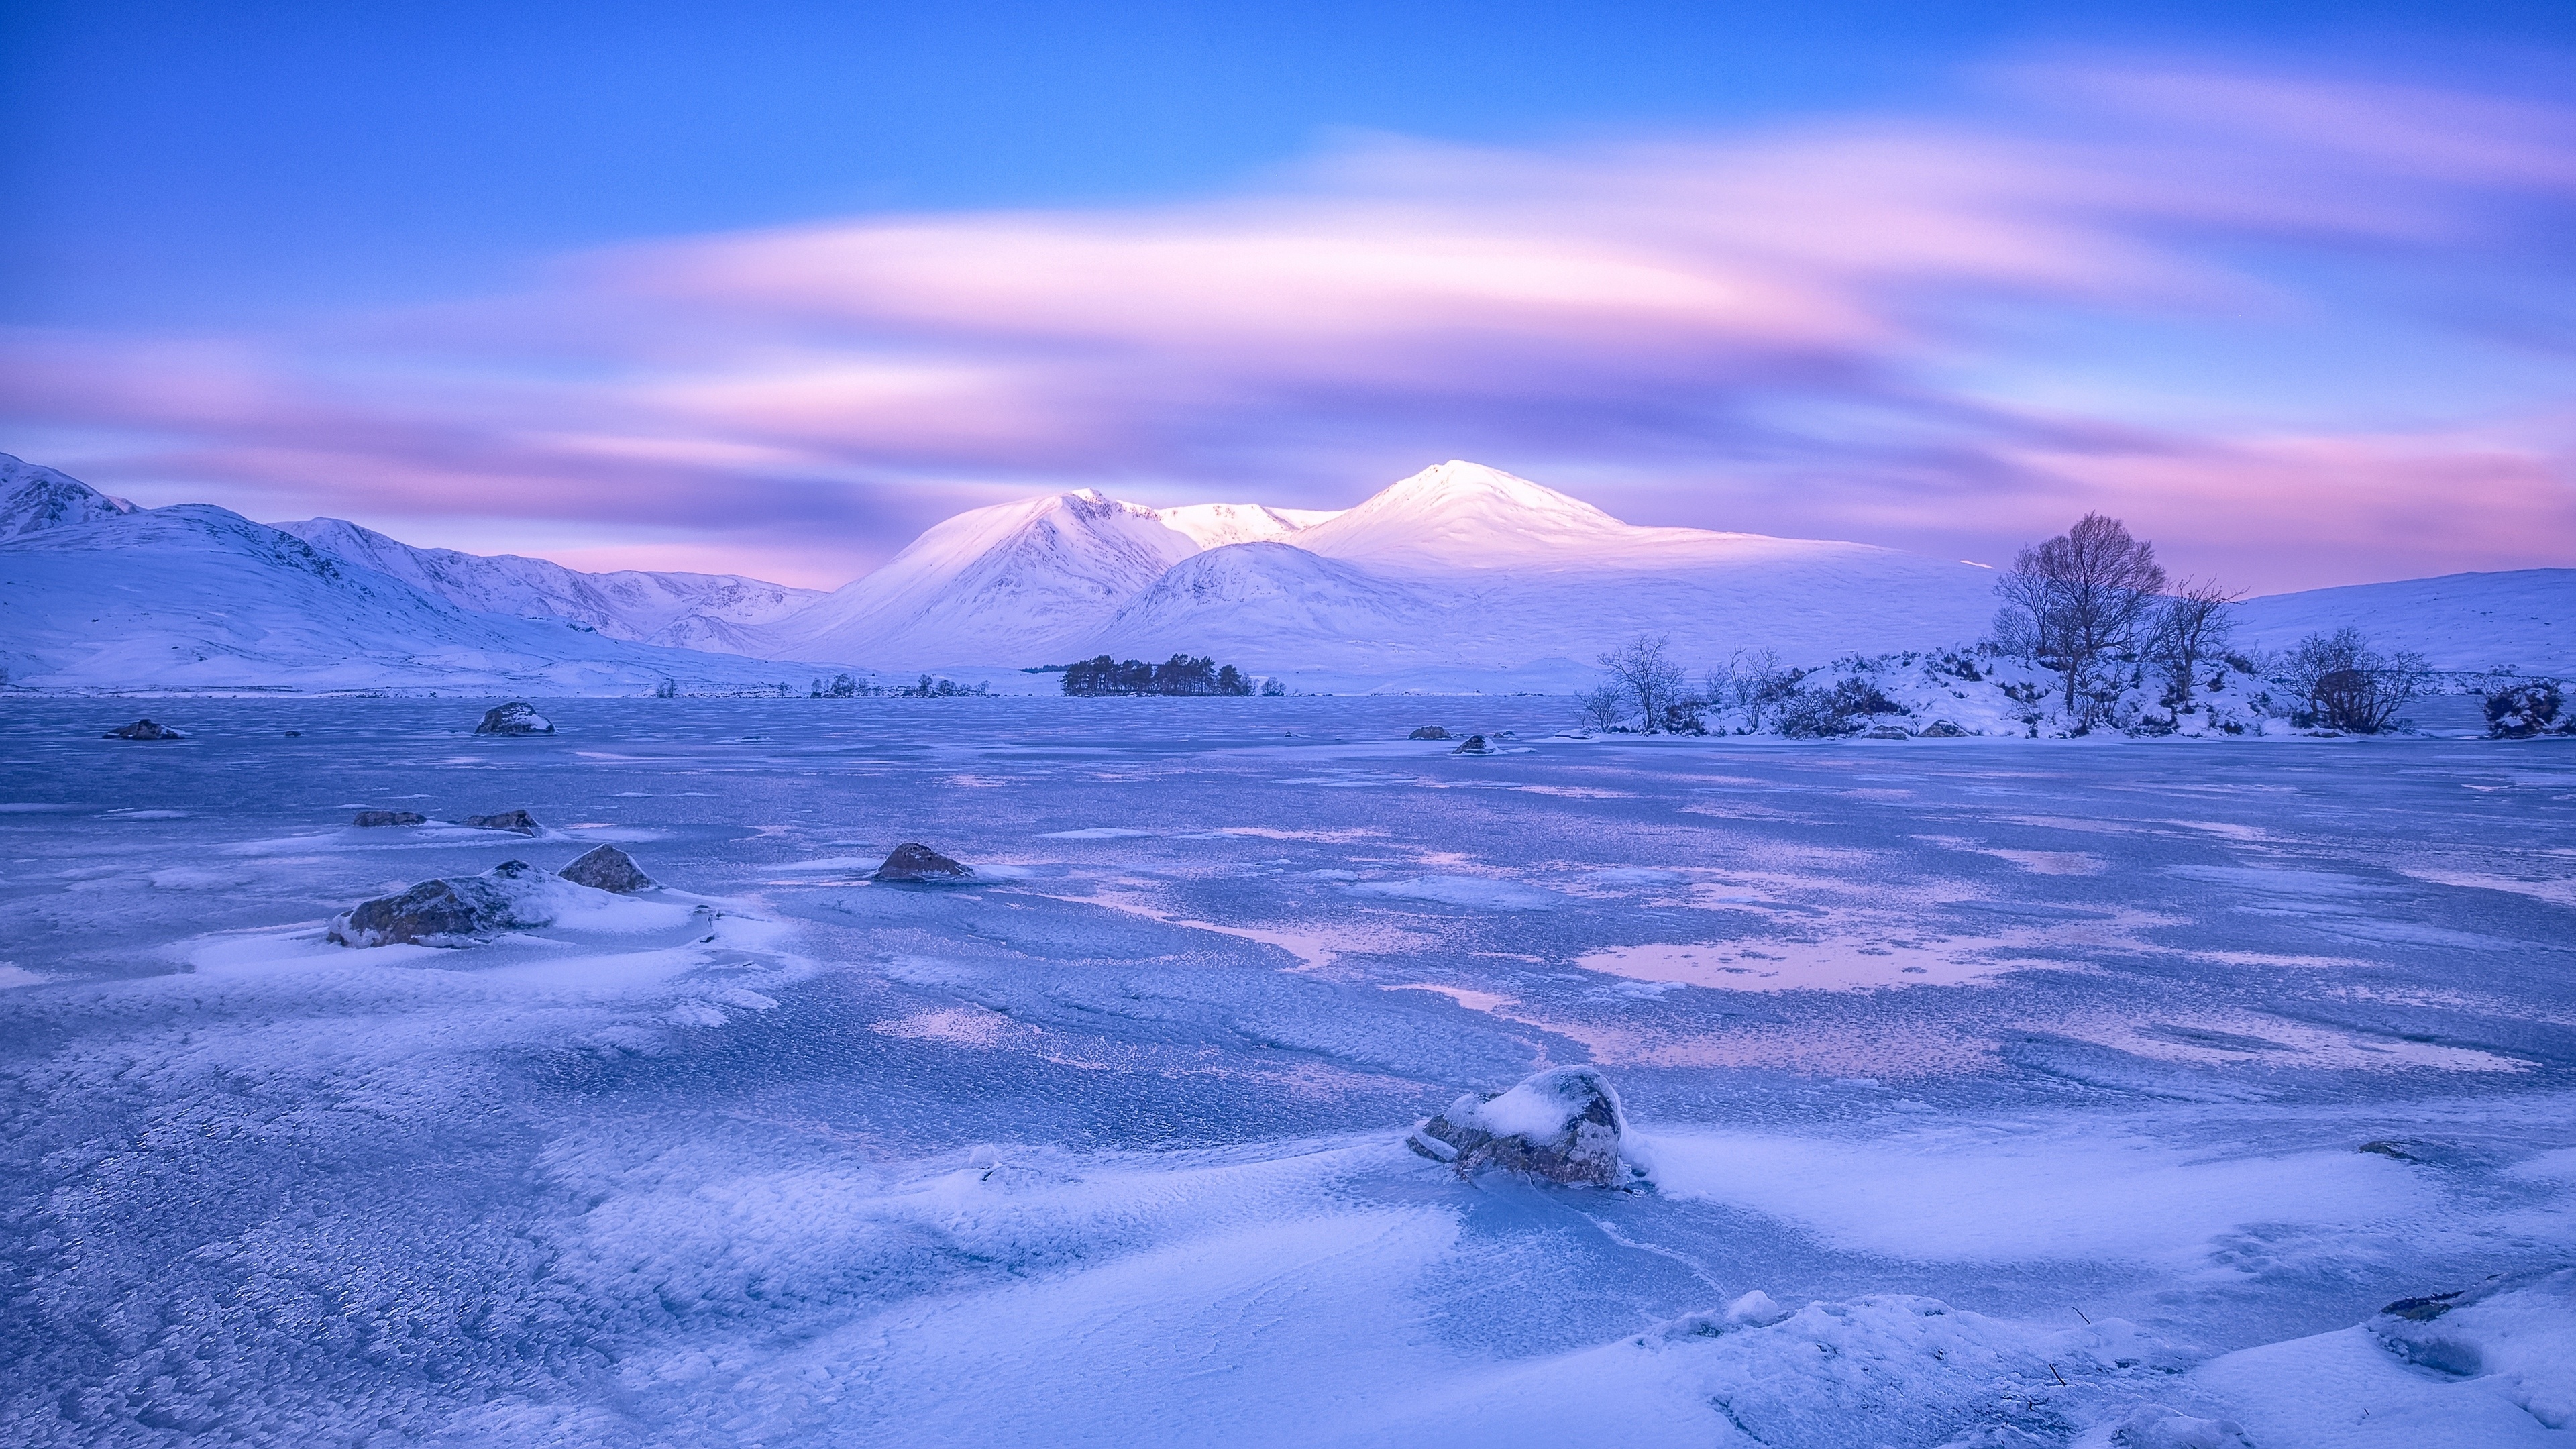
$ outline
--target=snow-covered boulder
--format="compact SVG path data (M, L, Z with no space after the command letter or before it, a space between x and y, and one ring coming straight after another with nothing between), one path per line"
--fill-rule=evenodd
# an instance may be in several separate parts
M1504 1092L1486 1097L1464 1096L1418 1128L1407 1143L1417 1154L1451 1164L1463 1178L1488 1165L1561 1183L1614 1187L1639 1174L1622 1160L1625 1120L1616 1092L1595 1068L1581 1066L1552 1069L1533 1076Z
M1450 731L1441 725L1431 724L1414 729L1406 738L1413 740L1446 740L1453 737Z
M565 904L565 893L585 889L523 862L508 861L479 876L426 880L398 894L362 902L329 924L328 939L343 946L368 947L405 943L447 947L467 945L512 930L550 925Z
M181 732L145 718L103 733L102 738L150 741L184 739L185 735Z
M390 810L363 810L356 813L352 823L353 827L364 828L418 826L426 823L426 817L418 812Z
M627 894L655 888L657 883L647 876L624 851L614 846L603 844L577 858L562 870L561 878L572 883L617 894Z
M555 733L553 725L525 702L510 702L489 710L473 732L478 735L518 736Z
M2138 1407L2111 1430L2108 1442L2116 1449L2253 1449L2251 1441L2236 1422L2224 1418L2210 1419L2184 1414L2161 1405L2149 1404Z
M2550 1430L2576 1428L2576 1265L2493 1276L2472 1289L2396 1301L2364 1325L2383 1348L2408 1363L2454 1379L2492 1378L2514 1404Z
M470 828L505 831L534 836L541 832L541 827L525 809L520 808L489 815L468 816L462 823Z
M875 881L894 883L954 884L973 880L974 872L968 867L920 843L905 843L898 846L872 876Z
M2544 680L2511 685L2486 695L2483 707L2490 733L2493 737L2520 739L2556 730L2567 731L2576 721L2563 715L2563 694L2557 682Z
M1471 734L1450 752L1454 754L1467 755L1490 755L1498 752L1484 734Z

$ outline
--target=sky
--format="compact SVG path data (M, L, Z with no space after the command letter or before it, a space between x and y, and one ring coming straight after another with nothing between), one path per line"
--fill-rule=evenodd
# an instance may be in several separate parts
M147 504L211 501L266 519L343 516L418 544L539 554L582 567L696 567L828 587L853 579L956 510L1082 486L1143 502L1342 507L1431 462L1469 457L1565 490L1633 521L1851 540L1994 563L2092 508L2120 515L2177 569L2255 592L2576 561L2576 5L2552 4L1090 4L1086 5L129 3L0 4L0 448Z

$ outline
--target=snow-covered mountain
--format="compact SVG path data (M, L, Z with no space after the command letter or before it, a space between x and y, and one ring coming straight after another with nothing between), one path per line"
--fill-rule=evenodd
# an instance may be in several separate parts
M1059 661L1172 566L1212 546L1294 537L1322 514L1222 504L1160 509L1122 502L1086 489L961 513L931 528L886 565L757 635L767 652L779 656L854 659L896 668L963 664L1019 665Z
M2261 650L2287 649L2306 635L2355 626L2380 649L2418 651L2435 669L2502 670L2576 677L2576 568L2542 568L2510 571L2462 573L2429 578L2325 588L2250 599L2239 607L2239 642Z
M471 612L395 577L318 550L293 535L217 507L190 505L140 510L57 473L0 457L0 517L12 526L0 539L0 665L13 685L43 688L496 688L560 694L641 691L668 679L681 687L746 686L777 678L781 667L752 659L645 646L608 637L584 625Z
M855 659L886 668L1054 662L1104 652L1130 658L1206 652L1318 688L1398 683L1434 672L1497 675L1540 668L1555 680L1636 632L1667 634L1686 658L1716 660L1735 648L1768 647L1798 659L1976 638L1992 616L1991 571L1870 546L1631 525L1562 493L1487 467L1453 460L1401 481L1346 512L1306 513L1238 505L1155 510L1086 491L974 511L935 527L883 569L760 635L769 651Z
M27 463L13 456L0 453L0 542L43 529L67 527L110 519L137 511L132 503L102 493L54 469Z
M403 580L468 610L528 618L555 618L584 623L611 637L685 648L739 652L748 628L774 623L826 596L824 592L729 575L634 570L584 573L547 560L510 555L482 556L452 550L416 547L341 519L316 518L274 524L325 552Z

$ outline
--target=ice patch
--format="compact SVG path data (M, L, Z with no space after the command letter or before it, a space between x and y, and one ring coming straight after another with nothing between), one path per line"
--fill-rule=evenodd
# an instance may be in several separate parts
M1567 902L1563 894L1510 881L1461 876L1426 876L1407 879L1353 884L1353 893L1373 897L1427 902L1464 908L1507 911L1535 911L1555 909Z
M1111 839L1151 837L1160 833L1148 830L1114 827L1093 827L1042 833L1041 838L1077 840Z
M49 978L10 963L0 963L0 990L10 989L41 984Z
M1882 941L1801 942L1766 939L1724 943L1656 944L1606 948L1577 957L1575 964L1585 969L1628 979L1733 991L1856 990L1918 985L1969 985L1986 981L2015 968L2046 962L1974 960L1957 945L1930 946Z

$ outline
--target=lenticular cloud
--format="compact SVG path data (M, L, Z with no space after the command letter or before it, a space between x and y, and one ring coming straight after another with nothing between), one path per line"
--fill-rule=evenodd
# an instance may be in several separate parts
M2019 75L2023 109L1974 121L1879 118L1772 131L1510 152L1382 140L1348 148L1255 191L1182 205L864 217L615 249L565 261L536 293L420 311L328 334L173 347L54 335L13 339L5 361L30 414L131 438L127 461L297 495L363 482L400 513L562 518L780 540L827 519L876 556L956 507L1087 482L1233 478L1289 503L1344 504L1364 479L1462 453L1588 476L1629 516L1955 549L2021 534L2108 488L2178 545L2194 527L2222 535L2195 480L2268 475L2258 493L2311 512L2333 494L2443 566L2493 566L2576 536L2576 518L2527 501L2565 455L2565 426L2461 368L2406 394L2404 416L2451 420L2392 435L2364 386L2344 420L2300 401L2300 376L2280 373L2208 419L2173 401L2288 315L2375 335L2403 331L2437 360L2441 329L2318 263L2345 255L2385 267L2479 248L2505 290L2541 231L2526 213L2576 190L2576 112L2474 96L2162 69L2058 68ZM2112 362L2042 356L2047 339L2150 324L2159 331ZM2429 537L2409 521L2433 477L2444 500L2497 505L2450 509ZM2268 406L2297 425L2249 436ZM2249 242L2291 259L2249 270ZM2334 456L2331 482L2295 462Z

